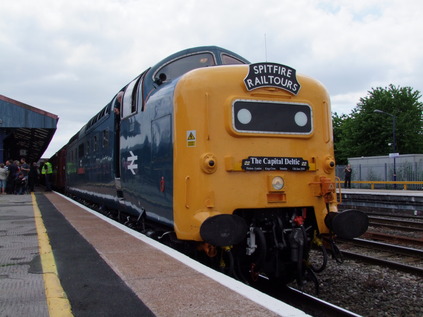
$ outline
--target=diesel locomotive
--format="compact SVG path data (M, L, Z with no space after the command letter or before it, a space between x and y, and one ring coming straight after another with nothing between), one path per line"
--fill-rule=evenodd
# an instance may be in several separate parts
M244 58L228 50L214 46L187 49L172 55L145 71L120 90L52 159L56 174L55 183L69 195L97 205L103 211L114 212L117 218L156 238L166 240L188 253L199 255L201 259L250 284L262 278L284 284L293 280L302 281L310 268L310 252L317 239L338 237L353 238L365 233L368 224L366 215L356 210L338 211L330 104L328 92L317 80L296 73L295 69L285 65L265 62L251 64Z

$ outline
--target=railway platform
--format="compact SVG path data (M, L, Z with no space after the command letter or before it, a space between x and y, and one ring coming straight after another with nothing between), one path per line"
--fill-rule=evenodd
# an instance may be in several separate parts
M342 188L341 191L337 191L341 199L340 209L358 209L367 212L383 212L401 215L412 216L423 216L423 190L399 190L361 189L351 188L353 189L348 189Z
M179 253L90 210L56 193L37 192L30 195L0 195L0 316L308 316L301 311L206 267Z

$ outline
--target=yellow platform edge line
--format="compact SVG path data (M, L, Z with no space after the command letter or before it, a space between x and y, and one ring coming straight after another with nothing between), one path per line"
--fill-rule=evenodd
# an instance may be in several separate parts
M31 193L32 198L34 215L39 245L39 251L43 273L43 277L49 315L50 317L73 316L70 303L63 289L58 276L57 269L53 253L47 233L46 229L43 222L41 213L36 200L34 193Z

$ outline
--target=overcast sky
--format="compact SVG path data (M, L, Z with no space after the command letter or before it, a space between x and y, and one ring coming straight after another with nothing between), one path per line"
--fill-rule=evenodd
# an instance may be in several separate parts
M361 97L365 97L371 88L386 87L390 84L409 87L423 92L423 1L419 0L259 0L217 0L213 1L197 0L88 0L10 0L0 2L0 94L60 116L58 129L44 157L49 157L68 141L80 128L110 100L119 89L148 67L173 53L186 48L207 45L217 45L231 50L253 62L270 61L292 66L299 73L311 76L323 83L331 94L332 112L349 114Z

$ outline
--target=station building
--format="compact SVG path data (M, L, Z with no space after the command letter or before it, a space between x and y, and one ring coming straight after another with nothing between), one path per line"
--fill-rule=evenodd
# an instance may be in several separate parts
M57 128L58 116L53 114L12 99L0 94L0 163L10 159L17 160L24 157L28 163L38 161L47 148Z

